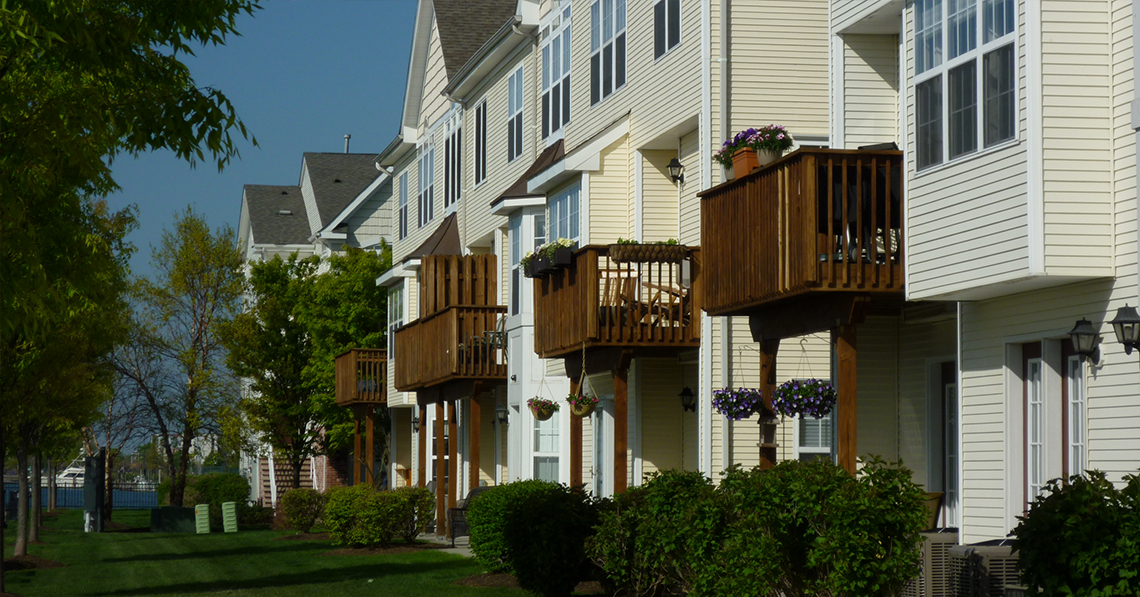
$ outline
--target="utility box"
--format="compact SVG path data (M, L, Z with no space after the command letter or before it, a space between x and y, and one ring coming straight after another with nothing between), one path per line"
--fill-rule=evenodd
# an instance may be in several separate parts
M210 534L209 504L199 504L194 507L195 517L195 527L198 534Z
M164 506L151 509L150 528L151 532L160 533L192 533L196 530L194 509L190 508L171 506Z
M101 448L98 456L85 457L84 490L84 508L86 524L85 531L102 532L104 524L102 514L105 507L106 488L105 483L106 476L105 469L106 455L105 448Z
M236 509L236 502L226 502L222 504L222 510L223 528L225 533L238 532L238 519Z

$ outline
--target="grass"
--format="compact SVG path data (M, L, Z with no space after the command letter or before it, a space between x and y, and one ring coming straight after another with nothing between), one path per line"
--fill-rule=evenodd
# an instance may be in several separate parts
M44 521L48 528L41 532L42 545L31 545L29 554L65 563L63 568L5 572L5 590L25 597L137 595L327 596L348 597L359 595L518 596L526 593L518 589L465 587L451 584L456 580L483 572L473 559L432 550L392 555L320 555L336 548L328 541L273 541L289 532L264 530L244 531L234 534L154 534L147 532L82 533L81 511L68 511ZM149 526L149 511L115 511L113 520L136 527ZM11 558L13 525L5 533L4 555Z

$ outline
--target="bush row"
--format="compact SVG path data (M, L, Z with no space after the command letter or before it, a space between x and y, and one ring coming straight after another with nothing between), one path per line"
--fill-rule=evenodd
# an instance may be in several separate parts
M910 480L912 473L899 465L872 459L864 461L857 478L827 461L781 463L771 470L729 470L717 488L701 474L672 471L659 473L611 501L591 499L580 489L535 480L506 484L485 493L470 506L471 547L477 558L490 569L514 573L524 589L543 595L567 595L579 581L597 577L611 594L642 595L895 595L919 570L921 531L925 525L924 491Z
M334 488L328 492L324 515L324 522L335 544L357 546L388 545L398 536L410 544L433 520L434 509L433 497L427 489L407 487L389 491L377 491L366 484L350 487Z

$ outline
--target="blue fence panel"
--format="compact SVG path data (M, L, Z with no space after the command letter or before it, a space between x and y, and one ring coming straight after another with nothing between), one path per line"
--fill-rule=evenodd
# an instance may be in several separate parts
M150 509L158 506L157 494L154 484L117 483L113 493L113 509ZM56 507L63 509L82 509L84 505L84 490L82 486L75 487L56 487ZM43 508L47 507L49 495L49 488L43 487L41 491L41 503ZM4 483L4 490L16 495L18 487L16 483Z

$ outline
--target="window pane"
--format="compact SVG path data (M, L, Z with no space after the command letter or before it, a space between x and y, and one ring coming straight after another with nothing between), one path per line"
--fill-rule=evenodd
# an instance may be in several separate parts
M977 122L976 62L972 60L949 71L948 107L949 111L949 159L977 150Z
M550 84L550 70L551 66L550 64L551 46L549 44L543 48L542 55L542 65L543 75L542 84L544 90L548 88Z
M613 92L613 43L605 45L602 54L602 68L603 72L602 85L602 98L607 97Z
M915 35L915 62L916 74L920 74L932 68L941 64L942 40L942 11L941 0L916 0L915 5L916 14Z
M544 456L542 457L535 457L535 479L558 483L558 457Z
M556 37L551 44L544 49L543 65L549 65L550 71L549 79L544 72L544 88L548 87L551 83L560 77L561 69L561 37ZM552 53L555 59L550 61L548 56L548 52Z
M571 37L569 24L567 24L565 31L562 36L563 38L562 46L563 50L562 55L563 62L562 67L562 72L568 76L570 71L571 53L571 47L570 43Z
M615 33L620 32L625 29L626 23L626 0L616 0L615 13L616 22L615 29Z
M1011 43L985 55L983 67L984 102L984 138L986 147L1015 137L1016 132L1016 93L1014 44Z
M577 241L579 240L579 199L580 191L576 186L570 193L569 204L569 228L567 238Z
M570 76L568 73L562 82L562 123L564 124L570 122Z
M916 160L918 170L942 162L942 127L941 116L942 112L941 85L941 77L935 77L916 86Z
M668 32L668 48L671 48L679 44L680 38L680 0L667 0L669 5Z
M550 109L551 93L548 91L542 95L542 139L548 137L551 131L550 122Z
M601 45L601 38L600 34L601 20L600 10L601 0L600 0L591 6L591 52L597 52Z
M666 50L666 0L659 0L654 7L654 54L655 58L662 56Z
M984 43L988 43L1014 31L1015 23L1015 5L1014 0L984 0L983 13Z
M535 235L534 240L534 247L539 247L547 242L546 223L545 214L537 214L534 218L534 231Z
M612 39L613 35L613 0L603 0L602 17L602 42L606 43Z
M948 11L948 34L949 56L952 59L974 49L976 45L976 0L949 0Z
M616 90L624 85L626 77L626 36L623 32L617 39L615 43L616 49L615 55L616 69L616 73L614 87Z
M594 54L591 58L591 105L596 104L601 98L600 92L601 86L601 77L600 68L601 54Z

